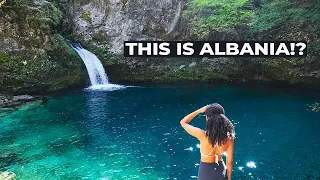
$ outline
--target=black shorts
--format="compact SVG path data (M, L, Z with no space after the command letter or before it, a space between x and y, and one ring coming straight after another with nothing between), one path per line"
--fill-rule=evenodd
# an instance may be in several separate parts
M218 163L212 163L200 162L200 164L198 174L198 180L228 180L227 171L226 167L223 161L222 161L217 164Z

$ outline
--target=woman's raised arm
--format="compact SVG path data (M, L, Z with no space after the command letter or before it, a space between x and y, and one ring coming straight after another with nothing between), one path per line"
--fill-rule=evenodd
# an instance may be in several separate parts
M183 118L180 122L181 126L186 130L186 132L193 136L198 138L198 139L202 138L202 137L204 134L202 129L195 127L189 124L188 123L196 116L201 113L205 112L206 108L206 106L203 107L189 114Z

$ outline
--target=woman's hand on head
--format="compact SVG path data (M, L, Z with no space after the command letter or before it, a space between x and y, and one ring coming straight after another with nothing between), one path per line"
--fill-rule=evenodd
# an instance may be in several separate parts
M199 113L204 113L206 111L207 105L199 109L198 110Z

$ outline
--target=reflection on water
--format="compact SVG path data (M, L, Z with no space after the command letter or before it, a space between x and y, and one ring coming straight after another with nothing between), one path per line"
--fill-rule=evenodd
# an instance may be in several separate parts
M108 135L108 127L107 129L108 123L106 116L109 114L108 109L108 94L106 93L102 93L104 94L94 91L89 91L85 94L86 100L85 104L84 123L86 135L86 139L88 140L87 145L89 148L93 148L98 151L100 146L100 144L110 144L110 138ZM102 152L103 150L104 149L100 149Z
M247 162L247 167L252 168L256 168L255 162L249 161L251 162Z
M194 148L190 147L183 150L193 151L193 149Z
M188 113L213 101L220 103L225 107L227 116L235 124L236 130L233 179L302 179L306 177L313 179L319 178L320 160L316 150L320 149L318 138L320 134L318 130L320 113L307 111L308 105L318 99L319 95L315 93L307 93L301 94L297 92L284 93L265 90L246 89L234 87L188 86L152 86L141 88L126 88L113 91L100 91L87 89L83 91L71 92L60 97L50 99L46 105L36 104L23 106L19 110L0 115L0 171L11 171L16 173L18 179L191 179L196 178L200 160L199 143L196 139L188 135L180 126L179 121ZM204 116L198 116L191 123L202 128L206 127ZM302 148L302 144L310 144ZM305 158L300 158L302 153Z

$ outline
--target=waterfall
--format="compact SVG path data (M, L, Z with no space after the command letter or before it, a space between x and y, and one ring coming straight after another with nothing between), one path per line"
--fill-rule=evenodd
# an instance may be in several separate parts
M92 86L103 85L109 84L108 78L102 64L95 54L94 54L87 50L81 47L81 46L77 44L73 44L72 46L75 51L76 51L83 61L86 67L90 80Z
M167 34L169 34L173 32L179 20L181 12L181 2L179 2L177 8L178 8L175 15L173 20L170 26L169 30Z
M108 77L102 64L96 55L89 51L83 48L80 44L72 43L71 46L77 53L81 58L85 65L88 73L91 85L88 89L116 90L118 89L125 88L125 86L114 84L109 83Z

